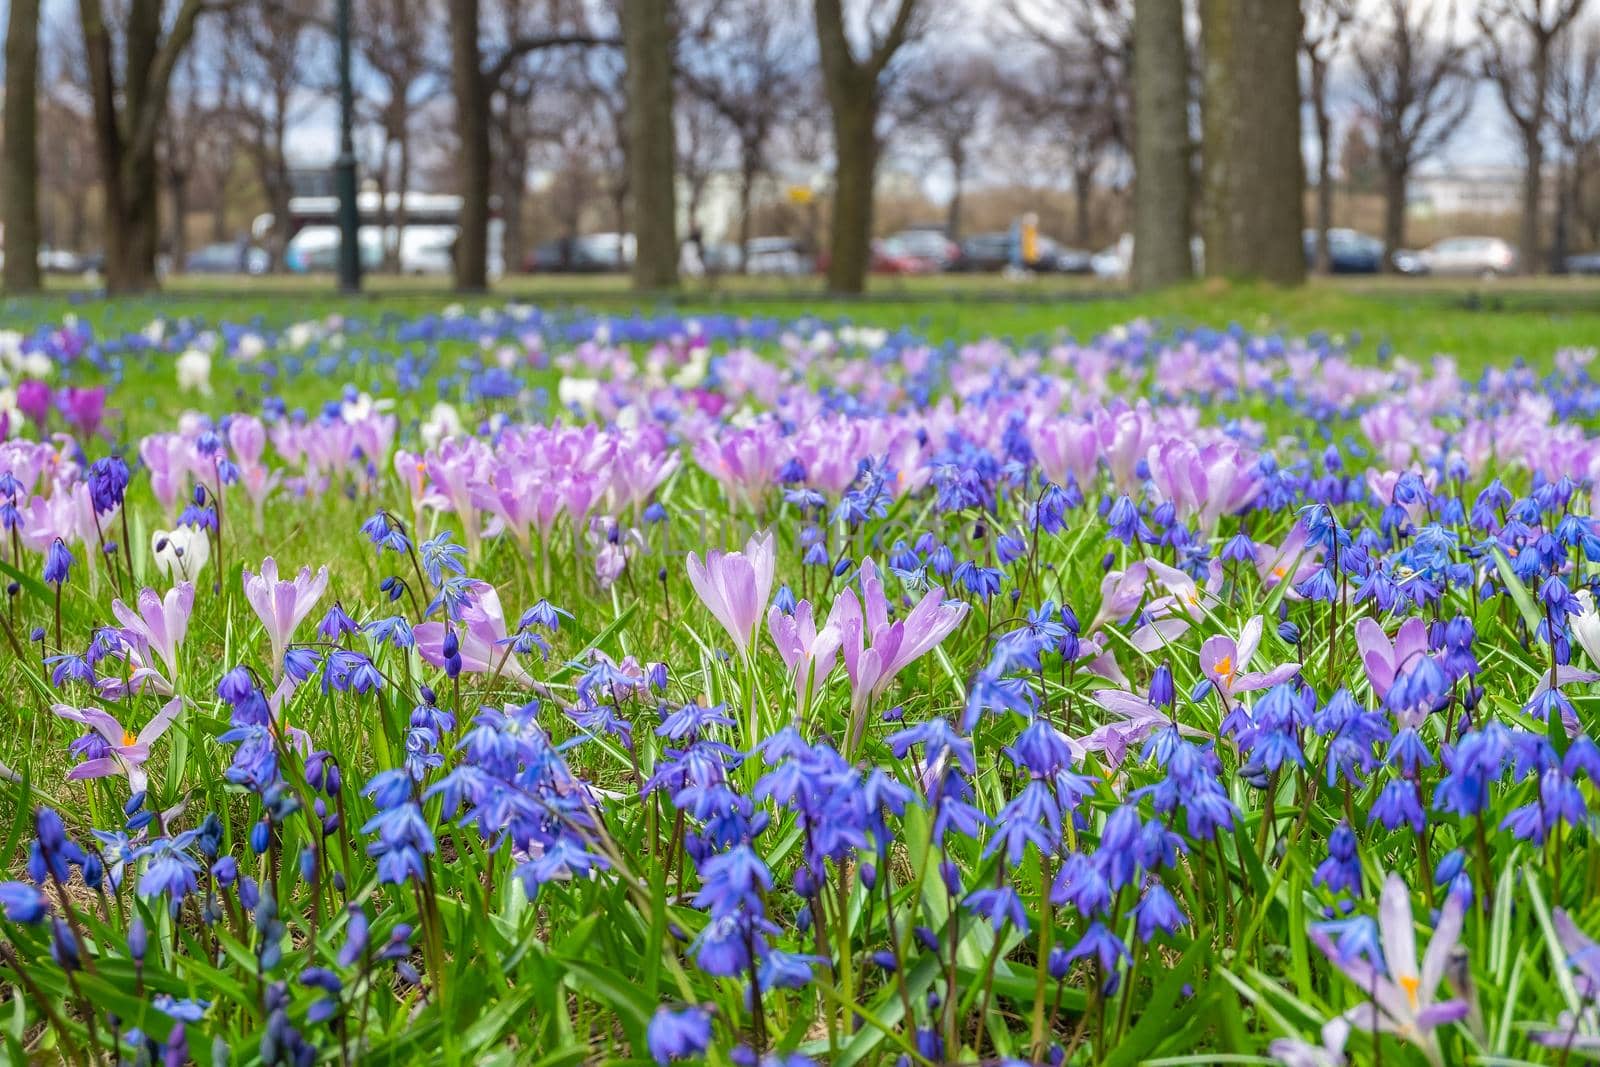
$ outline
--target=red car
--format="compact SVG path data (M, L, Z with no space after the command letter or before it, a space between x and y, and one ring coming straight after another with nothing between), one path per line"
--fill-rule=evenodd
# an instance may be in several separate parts
M937 273L940 269L938 264L927 259L911 255L899 250L890 242L874 239L872 243L872 256L869 270L872 274L903 276ZM826 274L831 259L826 251L817 257L817 272Z

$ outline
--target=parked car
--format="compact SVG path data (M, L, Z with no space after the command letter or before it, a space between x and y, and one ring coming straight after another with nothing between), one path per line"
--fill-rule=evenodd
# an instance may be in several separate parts
M557 239L540 244L529 257L526 267L530 272L551 273L601 273L626 271L632 264L636 248L634 235L610 232Z
M1564 263L1566 272L1570 274L1591 275L1600 274L1600 252L1592 252L1571 255L1567 257Z
M949 266L950 270L960 272L999 272L1009 264L1012 242L1008 232L971 234L960 242L957 257Z
M897 253L926 261L940 271L947 270L959 256L961 250L958 244L950 240L942 230L931 228L913 228L900 231L890 236L886 241Z
M1064 246L1049 237L1040 237L1039 242L1039 259L1030 265L1030 269L1043 273L1078 275L1085 275L1093 273L1093 257L1091 253L1081 249Z
M1334 274L1372 274L1382 272L1385 245L1378 239L1351 229L1331 227L1327 232L1330 272ZM1312 227L1302 231L1307 267L1314 267L1317 259L1318 231Z
M262 248L243 242L221 242L206 245L189 253L184 262L185 272L195 274L237 274L260 275L268 272L271 265L271 255Z
M1098 277L1108 280L1125 280L1131 272L1134 254L1134 237L1125 233L1113 244L1092 256L1093 271ZM1205 263L1203 238L1195 234L1190 240L1191 262L1196 273L1203 272Z
M935 261L916 254L895 238L872 241L871 272L876 274L897 275L915 275L937 273L941 268Z
M870 273L881 275L913 275L934 273L936 269L931 262L903 253L896 245L884 240L874 239L871 244ZM816 257L816 271L825 273L829 269L830 255L825 252Z
M41 271L50 274L78 275L86 272L85 259L77 253L64 249L41 246L38 253L38 264Z
M785 237L759 237L750 239L745 245L745 269L747 273L757 275L798 276L812 274L816 268L815 260L805 249L803 243L797 239Z
M1422 262L1430 273L1444 275L1491 277L1507 274L1515 269L1517 262L1517 250L1507 242L1499 238L1478 236L1451 237L1437 242L1421 253Z

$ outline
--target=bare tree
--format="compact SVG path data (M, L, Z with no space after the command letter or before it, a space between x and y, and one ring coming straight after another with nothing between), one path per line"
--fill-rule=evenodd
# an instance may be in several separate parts
M1414 167L1441 149L1457 131L1471 109L1474 79L1471 46L1453 37L1454 6L1451 2L1385 0L1385 18L1359 41L1354 55L1361 106L1375 128L1377 155L1385 196L1385 266L1392 271L1395 254L1404 246L1405 211L1408 181Z
M291 231L290 202L292 193L288 153L289 131L302 120L311 101L305 96L312 87L305 72L315 66L309 62L321 40L315 31L313 0L267 0L229 12L225 22L227 63L237 87L231 118L242 132L257 181L274 220L268 246L275 271L284 268L284 257Z
M4 220L7 254L4 267L4 288L14 293L35 292L41 288L38 260L40 237L38 135L38 84L40 0L11 0L5 46L4 154L3 169Z
M1551 60L1557 42L1583 8L1585 0L1481 0L1477 18L1483 37L1483 72L1497 88L1501 101L1521 140L1524 168L1519 266L1521 273L1535 273L1540 267L1540 222L1543 160L1550 113Z
M369 73L368 83L381 91L362 95L359 105L370 111L367 117L378 132L376 175L383 190L397 192L393 214L389 217L386 196L383 201L384 224L393 226L396 239L386 242L385 259L391 270L399 267L399 239L409 221L406 196L413 181L414 129L418 113L445 88L435 57L441 47L437 0L358 0L355 10L360 60Z
M462 198L458 240L455 249L455 285L461 291L482 291L488 287L488 230L494 181L490 123L494 99L518 61L536 51L565 48L617 47L621 40L614 34L599 34L588 27L587 10L563 0L546 0L535 30L509 38L497 49L485 50L483 39L484 26L479 0L448 0L451 49L451 85L455 99L457 132L459 136L458 191Z
M727 121L719 110L693 91L685 89L680 92L675 114L677 126L677 166L686 194L685 213L690 239L702 231L701 213L708 187L714 174L725 165L735 138Z
M1004 9L1009 24L1004 32L1007 43L1022 48L1025 58L1012 66L1002 82L1004 92L1013 101L1021 120L1042 135L1048 146L1061 153L1072 182L1075 201L1075 243L1086 246L1091 240L1091 201L1094 183L1111 155L1131 150L1131 134L1134 13L1131 0L1011 0Z
M1135 129L1135 205L1134 282L1140 289L1151 289L1185 280L1192 276L1190 200L1192 147L1189 126L1189 65L1182 6L1177 0L1136 0L1134 15Z
M133 292L155 287L159 235L159 168L156 148L161 124L165 117L168 89L177 61L190 42L207 0L182 0L169 26L163 18L163 0L129 0L119 33L114 37L101 0L78 0L94 115L94 125L104 198L106 283L111 292Z
M751 233L751 200L756 181L769 170L772 134L793 110L811 58L804 32L790 5L772 0L705 0L688 10L679 63L680 79L691 94L705 101L721 115L735 137L739 180L738 237L741 264Z
M920 0L898 0L887 10L886 21L878 22L868 17L860 31L865 38L863 49L852 42L852 23L846 19L843 0L814 0L814 12L823 80L832 119L835 156L834 192L827 287L833 293L862 293L870 263L875 178L881 146L878 125L886 75L895 56L918 29Z
M1553 257L1558 269L1564 269L1566 256L1570 249L1574 221L1583 226L1588 244L1600 240L1600 226L1586 199L1586 180L1600 150L1600 27L1589 26L1581 33L1564 34L1552 59L1551 101L1552 123L1562 154L1553 235Z
M1332 173L1333 135L1328 96L1329 71L1346 41L1346 33L1355 15L1354 0L1305 0L1301 46L1308 72L1307 95L1314 121L1318 147L1316 218L1316 270L1324 275L1332 269L1327 232L1331 226L1333 200Z
M960 237L963 194L976 140L982 131L992 124L998 77L991 60L987 55L970 54L928 58L910 72L896 97L896 108L901 112L903 125L911 132L928 139L940 162L948 167L952 183L945 228L947 236L954 241Z

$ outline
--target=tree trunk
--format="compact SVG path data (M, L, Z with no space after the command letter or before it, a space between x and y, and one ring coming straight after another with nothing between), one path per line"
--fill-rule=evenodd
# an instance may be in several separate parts
M395 252L393 258L392 269L397 274L402 271L401 250L404 246L405 235L409 220L409 191L411 164L411 144L408 125L402 123L395 136L398 147L398 158L394 189L397 197L393 221L395 229Z
M947 207L946 228L946 236L952 242L959 241L961 222L965 164L965 151L960 145L952 146L950 161L952 168L952 185L951 198Z
M1300 145L1299 51L1301 16L1298 5L1280 0L1201 0L1204 98L1203 116L1207 274L1257 278L1285 285L1302 284L1306 272L1302 240L1304 168Z
M1332 224L1332 171L1331 162L1332 140L1331 121L1326 98L1326 63L1319 58L1311 58L1311 100L1315 121L1318 144L1318 172L1316 210L1316 271L1326 276L1332 272L1331 253L1328 234Z
M171 245L172 273L182 273L186 270L187 250L186 220L188 212L188 174L181 166L169 165L168 178L168 194L173 226Z
M479 41L479 0L449 0L452 53L452 82L456 103L458 133L461 141L458 179L462 201L458 235L454 251L455 289L465 292L481 292L487 289L488 230L492 181L488 88L483 72Z
M748 274L747 255L749 243L752 237L752 208L753 190L757 168L753 153L747 149L741 153L741 167L738 210L739 214L738 236L739 248L738 262L740 274Z
M1189 279L1194 271L1190 246L1190 166L1188 61L1181 0L1135 0L1135 144L1136 168L1133 276L1138 289L1152 289Z
M1522 205L1517 273L1531 276L1540 270L1541 257L1540 224L1542 181L1544 147L1537 128L1530 136L1525 134L1523 147L1525 167L1523 175Z
M864 291L871 260L875 174L878 149L876 130L876 100L871 93L851 94L851 98L833 100L831 93L836 163L827 284L830 293L859 294Z
M1090 238L1092 185L1093 164L1087 164L1074 168L1073 184L1075 219L1074 226L1074 242L1080 248L1087 248L1091 242Z
M1394 258L1397 252L1404 247L1405 235L1405 218L1408 177L1406 168L1400 164L1386 163L1384 167L1385 201L1384 224L1384 252L1383 269L1385 273L1396 273Z
M1565 273L1565 262L1569 252L1572 193L1571 169L1569 165L1559 165L1555 177L1557 195L1553 221L1549 268L1551 273L1560 274Z
M634 288L645 291L676 288L679 251L676 230L675 180L676 166L673 77L671 0L623 0L622 23L626 64L629 184L633 192L636 253L632 274Z
M115 233L115 241L108 232L106 255L106 279L108 292L133 293L150 291L158 286L157 262L160 228L158 168L153 153L135 153L130 150L122 159L121 199L113 201L108 190L106 208L108 228Z
M502 256L507 274L522 271L525 257L524 222L524 207L528 154L527 141L513 143L508 137L501 150L506 157L503 169L503 187L501 191L501 210L503 229Z
M41 287L38 254L40 240L37 83L39 11L40 0L11 0L4 54L6 63L4 110L3 176L5 251L4 288L13 293L37 292Z

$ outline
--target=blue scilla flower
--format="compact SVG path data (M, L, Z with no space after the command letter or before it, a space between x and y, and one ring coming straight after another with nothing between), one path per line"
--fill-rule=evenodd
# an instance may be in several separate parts
M47 583L58 586L68 581L74 561L74 557L62 539L58 537L52 541L47 550L42 579Z
M1187 919L1177 902L1161 881L1152 878L1144 895L1133 910L1135 918L1135 934L1140 941L1148 942L1158 933L1175 934L1179 928L1189 925Z
M1024 936L1029 932L1030 928L1023 902L1015 889L1008 885L977 890L969 894L962 904L970 912L988 921L997 935L1008 923Z
M465 569L462 561L466 555L466 547L452 543L452 531L447 529L422 544L420 552L424 569L430 581L436 586L442 585L446 572L458 576L464 575Z
M663 1007L657 1010L647 1027L646 1042L651 1056L658 1065L665 1065L677 1060L695 1057L706 1051L711 1042L712 1030L710 1014L703 1008L694 1006L678 1010Z
M407 553L411 547L411 542L400 525L386 512L380 510L362 523L361 532L369 538L373 545L381 551L385 550L397 553Z
M1426 823L1426 816L1420 804L1417 787L1414 782L1401 778L1395 778L1386 783L1369 812L1369 821L1381 824L1386 829L1392 831L1408 824L1415 833L1422 833Z
M1362 875L1355 833L1347 822L1341 820L1330 833L1328 841L1328 856L1317 868L1313 877L1313 884L1322 886L1332 893L1347 891L1354 895L1360 895Z

